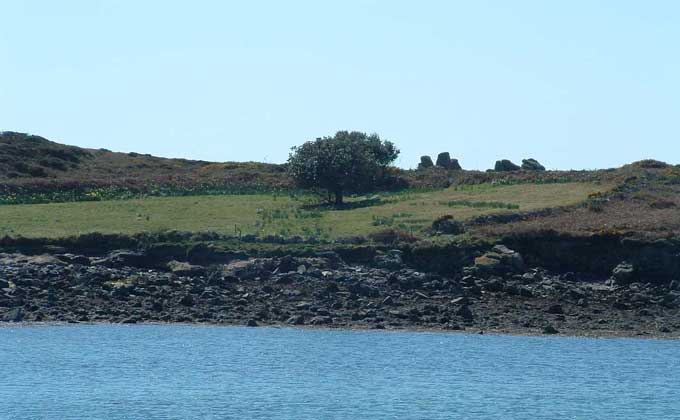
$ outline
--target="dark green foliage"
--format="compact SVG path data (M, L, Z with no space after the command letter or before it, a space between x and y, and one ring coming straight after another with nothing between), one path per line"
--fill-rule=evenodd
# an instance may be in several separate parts
M314 141L309 141L298 147L293 148L288 161L288 171L299 187L324 191L330 197L334 197L335 204L342 204L344 195L349 192L364 192L372 190L382 183L388 175L387 166L397 158L399 151L390 141L382 141L377 134L368 135L360 132L339 131L332 137L319 138Z

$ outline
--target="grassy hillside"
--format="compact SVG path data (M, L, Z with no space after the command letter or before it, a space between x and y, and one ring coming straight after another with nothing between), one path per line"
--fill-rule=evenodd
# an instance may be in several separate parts
M237 230L244 234L296 236L331 238L366 234L390 228L419 233L437 217L450 214L461 220L485 214L524 211L580 203L591 194L608 190L613 185L598 183L566 183L562 184L482 185L451 188L427 192L408 191L399 193L383 194L370 200L354 199L357 208L340 210L309 206L311 197L268 194L223 196L163 197L135 200L27 205L0 206L0 234L19 235L34 237L61 237L90 232L115 233L133 233L164 230L211 231L232 234Z
M169 159L134 153L117 153L102 149L86 149L54 143L42 137L12 132L1 132L0 137L0 192L12 192L51 193L57 190L89 190L112 186L130 190L144 192L161 187L180 189L206 189L218 187L226 189L272 189L289 187L290 183L281 165L248 162L242 163L217 163L179 159Z
M182 159L169 159L134 153L117 153L102 149L86 149L59 144L38 136L11 132L0 132L0 204L42 203L72 201L95 201L109 199L156 196L219 194L228 194L248 192L269 192L292 189L292 181L287 175L284 165L244 162L217 163ZM584 181L614 182L625 175L619 171L529 171L507 172L451 171L438 168L423 170L407 170L392 168L391 184L382 189L409 188L445 188L451 185L464 185L490 183L514 184L519 183L546 183Z
M456 171L433 168L422 170L391 168L393 185L383 187L377 200L355 197L353 209L340 210L309 207L315 200L295 191L283 165L256 163L217 163L79 148L55 143L41 137L18 133L0 132L0 234L40 237L59 237L89 232L132 233L166 230L177 230L288 236L296 235L329 238L368 234L387 229L419 233L437 217L449 214L460 220L498 213L523 213L537 209L560 207L557 211L502 220L492 219L476 224L472 230L476 234L498 236L549 229L570 234L589 234L595 232L614 232L649 237L680 236L680 167L652 160L644 160L620 168L594 171L528 171L506 172Z

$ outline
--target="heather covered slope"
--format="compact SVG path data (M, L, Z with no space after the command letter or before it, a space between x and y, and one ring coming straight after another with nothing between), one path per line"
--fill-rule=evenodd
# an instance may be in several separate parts
M284 169L279 165L249 162L241 163L217 163L179 159L171 159L133 153L118 153L103 149L87 149L59 144L38 136L12 132L2 132L0 136L0 183L10 189L19 187L34 191L42 191L59 188L74 188L112 186L126 187L136 190L147 190L155 186L172 186L180 188L197 188L201 186L215 186L241 188L255 188L264 186L272 188L288 187L289 181L284 175Z

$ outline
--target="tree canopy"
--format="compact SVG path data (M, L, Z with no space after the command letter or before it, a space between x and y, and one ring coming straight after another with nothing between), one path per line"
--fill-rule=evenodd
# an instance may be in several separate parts
M342 204L344 195L349 192L361 192L373 189L386 175L385 169L398 157L399 151L391 141L382 141L377 134L369 134L359 132L338 131L334 136L318 138L293 148L288 160L288 170L299 187L325 191L329 197L334 197L335 204Z

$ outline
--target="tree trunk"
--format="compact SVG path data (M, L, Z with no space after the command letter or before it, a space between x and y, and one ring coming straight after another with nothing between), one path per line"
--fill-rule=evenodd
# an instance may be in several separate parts
M338 206L343 204L343 193L340 189L340 191L336 191L334 192L335 198L335 205Z

